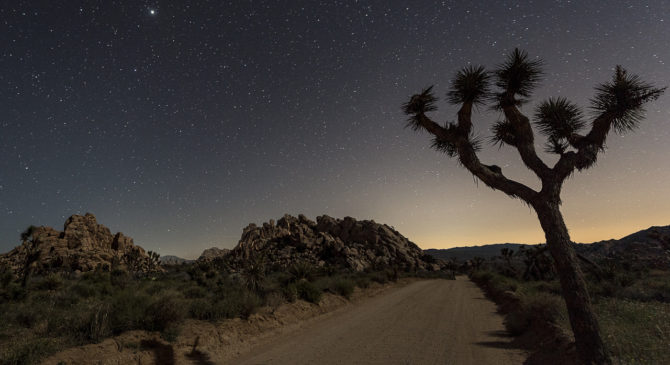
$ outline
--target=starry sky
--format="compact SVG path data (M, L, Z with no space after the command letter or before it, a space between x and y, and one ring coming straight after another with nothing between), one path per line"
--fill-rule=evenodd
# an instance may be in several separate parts
M587 110L594 85L609 80L617 63L661 87L670 83L670 1L301 1L297 0L247 1L33 1L11 0L0 7L0 253L20 243L18 234L30 224L61 228L67 216L91 212L114 232L123 231L146 249L193 258L207 247L233 247L245 226L289 214L348 216L388 223L425 249L502 242L539 243L544 237L536 217L528 207L484 186L448 157L430 149L429 136L404 129L405 118L399 107L414 93L431 84L442 98L455 71L470 63L493 68L516 46L545 61L544 81L534 94L534 100L564 95ZM650 226L670 224L670 94L647 106L647 118L635 133L608 138L608 149L594 169L572 176L563 189L563 212L574 241L585 242L616 238ZM488 146L480 155L484 163L502 165L506 175L538 188L539 182L522 167L517 153L509 148ZM499 114L482 107L474 116L476 131L485 138ZM435 120L454 120L456 108L441 101ZM522 109L531 115L535 101ZM556 157L542 156L552 164Z

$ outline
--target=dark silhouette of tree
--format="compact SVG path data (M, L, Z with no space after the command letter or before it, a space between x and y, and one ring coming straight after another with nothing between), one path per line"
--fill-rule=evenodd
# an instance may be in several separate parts
M504 260L506 264L506 268L507 274L514 276L516 273L516 271L511 261L513 256L514 256L514 250L506 247L501 249L501 255Z
M481 257L474 257L471 261L471 265L473 270L476 271L480 270L485 260Z
M535 210L545 234L547 245L556 265L576 342L578 357L583 364L602 364L611 362L604 349L597 322L591 307L591 301L559 207L561 202L560 193L564 181L575 172L592 167L597 161L598 153L604 151L606 139L611 130L621 133L633 130L644 117L644 104L657 99L666 88L657 88L626 72L621 66L616 66L612 80L596 86L595 95L591 100L591 108L595 116L586 135L579 132L587 125L581 111L576 105L562 97L549 99L539 104L534 113L535 127L547 140L544 150L559 156L558 162L551 168L536 154L534 134L530 119L518 109L528 100L542 76L542 61L530 59L526 53L517 49L491 73L480 67L468 66L457 72L446 98L451 104L460 105L456 123L437 124L426 114L437 109L432 86L413 96L402 108L408 116L408 126L417 131L426 130L432 135L434 148L455 158L477 178L493 189L502 191L511 197L520 199ZM542 186L540 192L506 177L499 166L482 164L476 153L481 147L481 140L474 137L471 120L473 107L489 103L505 117L493 125L493 142L517 148L524 165L541 180ZM490 82L493 78L497 90L491 93Z
M530 248L521 247L519 251L524 257L523 259L525 266L523 277L526 280L545 280L551 277L553 270L553 264L550 257L547 256L547 245L537 245Z
M38 260L40 256L40 252L33 241L33 235L37 227L31 225L21 233L20 237L25 248L24 266L22 272L22 278L21 285L25 288L27 284L31 271L32 264Z

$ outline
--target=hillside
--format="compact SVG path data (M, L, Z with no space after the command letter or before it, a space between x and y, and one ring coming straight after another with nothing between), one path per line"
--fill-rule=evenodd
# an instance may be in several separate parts
M477 246L457 247L446 249L430 249L424 250L425 253L439 259L447 260L451 260L453 259L461 261L466 261L475 257L490 258L499 255L502 248L509 248L515 250L524 244L506 243L501 244L494 244Z
M670 226L653 226L647 229L639 231L618 239L613 239L590 243L575 243L574 247L580 254L593 259L600 259L617 256L628 256L632 259L645 262L655 267L666 267L670 262ZM447 249L430 249L424 250L425 253L439 259L466 261L476 257L489 258L500 255L501 248L509 248L515 251L524 244L505 243L478 246L458 247Z

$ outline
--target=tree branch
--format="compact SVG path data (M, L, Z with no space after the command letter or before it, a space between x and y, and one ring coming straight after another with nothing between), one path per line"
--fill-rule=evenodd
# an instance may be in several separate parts
M505 103L503 107L503 111L507 120L511 123L515 130L515 147L518 151L524 164L538 176L543 181L551 175L551 169L540 159L535 150L534 141L534 136L529 119L519 111L513 101ZM513 99L513 95L508 97Z
M465 168L491 188L502 191L510 196L519 198L530 204L538 193L526 185L513 180L506 178L499 167L482 164L476 154L475 146L469 138L469 134L472 124L470 119L472 107L472 103L464 103L458 113L459 122L456 128L446 128L439 125L422 113L417 114L417 120L424 129L435 136L438 141L455 146L459 156L459 160Z

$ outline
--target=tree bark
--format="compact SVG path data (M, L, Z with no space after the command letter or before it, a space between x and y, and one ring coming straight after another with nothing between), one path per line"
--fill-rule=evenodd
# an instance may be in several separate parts
M582 364L612 364L605 350L600 334L598 323L592 309L591 302L583 275L566 226L559 208L559 201L544 201L533 205L535 209L546 237L547 246L554 260L561 285L564 299L567 306L570 322L575 338L578 360Z

